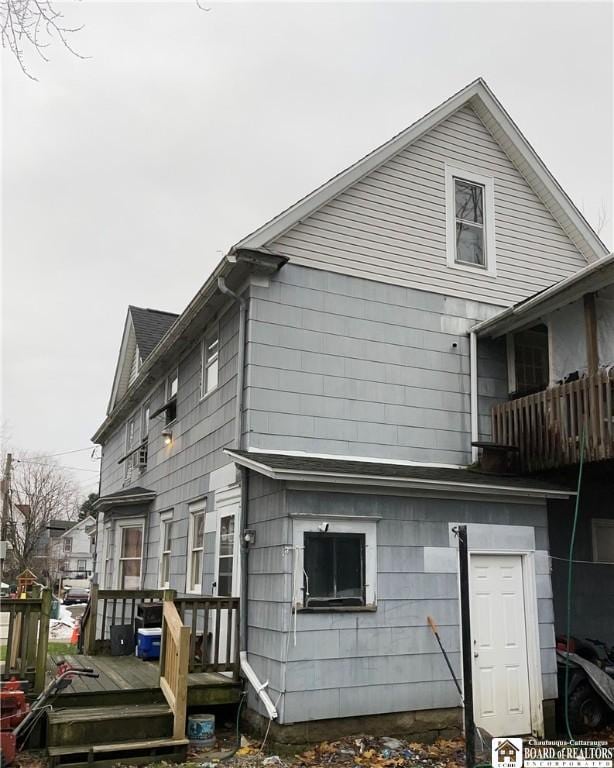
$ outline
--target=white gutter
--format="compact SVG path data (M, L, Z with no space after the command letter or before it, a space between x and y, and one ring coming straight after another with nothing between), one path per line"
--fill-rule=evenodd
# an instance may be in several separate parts
M278 713L271 699L265 689L269 686L269 682L261 683L255 672L248 661L247 652L241 651L239 655L241 669L252 686L265 707L268 716L270 720L277 719Z
M238 455L231 449L223 449L225 453L241 466L247 467L263 475L275 480L299 483L311 483L316 482L349 485L375 485L399 488L403 487L422 490L462 493L489 494L493 493L536 498L567 498L577 494L572 490L565 490L508 486L504 484L468 483L463 481L435 480L421 478L345 473L324 471L296 470L284 468L273 468L254 459ZM456 471L470 474L468 469Z
M472 444L479 440L478 406L478 384L477 361L477 336L475 331L470 331L470 407L471 439L472 445L471 450L472 462L475 463L478 459L478 448Z
M562 296L561 299L565 304L570 303L583 295L589 289L582 283L602 271L614 265L614 253L610 253L584 268L531 297L512 306L491 318L481 321L473 327L472 331L480 335L499 326L506 321L521 320L533 310L547 312L558 307L543 306L551 299L556 299L558 294L563 294L569 289L575 286L576 290L567 296ZM505 330L496 333L500 336Z

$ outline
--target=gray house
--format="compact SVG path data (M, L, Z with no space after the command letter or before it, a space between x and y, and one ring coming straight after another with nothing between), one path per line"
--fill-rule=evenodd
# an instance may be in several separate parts
M274 719L276 736L308 737L333 724L336 733L379 727L433 735L459 726L459 697L426 620L433 617L456 670L461 666L457 524L469 525L475 705L477 723L495 735L543 733L551 721L557 692L553 600L549 561L548 500L566 501L573 493L545 478L475 471L480 444L493 441L491 408L509 400L509 355L504 336L474 331L526 298L576 274L608 252L483 81L476 80L413 125L234 246L179 316L129 307L109 410L93 439L103 447L96 570L102 587L124 589L169 587L184 595L239 595L242 615L241 659L250 680L248 707L254 721ZM531 341L515 338L516 375L538 367Z

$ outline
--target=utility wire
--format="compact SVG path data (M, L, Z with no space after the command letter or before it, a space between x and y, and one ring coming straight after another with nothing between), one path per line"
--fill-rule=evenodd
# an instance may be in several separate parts
M88 451L93 451L99 446L91 445L84 448L68 450L69 451L60 452L52 454L39 454L41 455L36 454L36 458L48 458L81 452Z
M20 459L16 460L17 463L24 463L39 466L45 466L57 468L61 468L70 470L90 472L99 473L99 469L92 469L80 467L61 465L52 464L30 460Z

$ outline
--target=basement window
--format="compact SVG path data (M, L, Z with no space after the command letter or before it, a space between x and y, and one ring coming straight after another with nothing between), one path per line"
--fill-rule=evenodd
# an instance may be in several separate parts
M304 535L304 590L306 607L329 606L365 606L365 535L360 533L347 533L311 532Z

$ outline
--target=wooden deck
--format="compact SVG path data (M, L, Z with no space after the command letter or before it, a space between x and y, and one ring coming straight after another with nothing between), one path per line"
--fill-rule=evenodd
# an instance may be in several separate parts
M134 656L100 656L76 655L61 657L76 667L92 667L99 673L99 678L75 678L70 686L59 694L55 707L100 706L165 703L165 699L159 683L159 666L157 662L144 661ZM240 697L241 683L221 673L188 673L188 687L187 706L194 706L238 703ZM56 660L52 657L47 658L47 683L56 673Z

